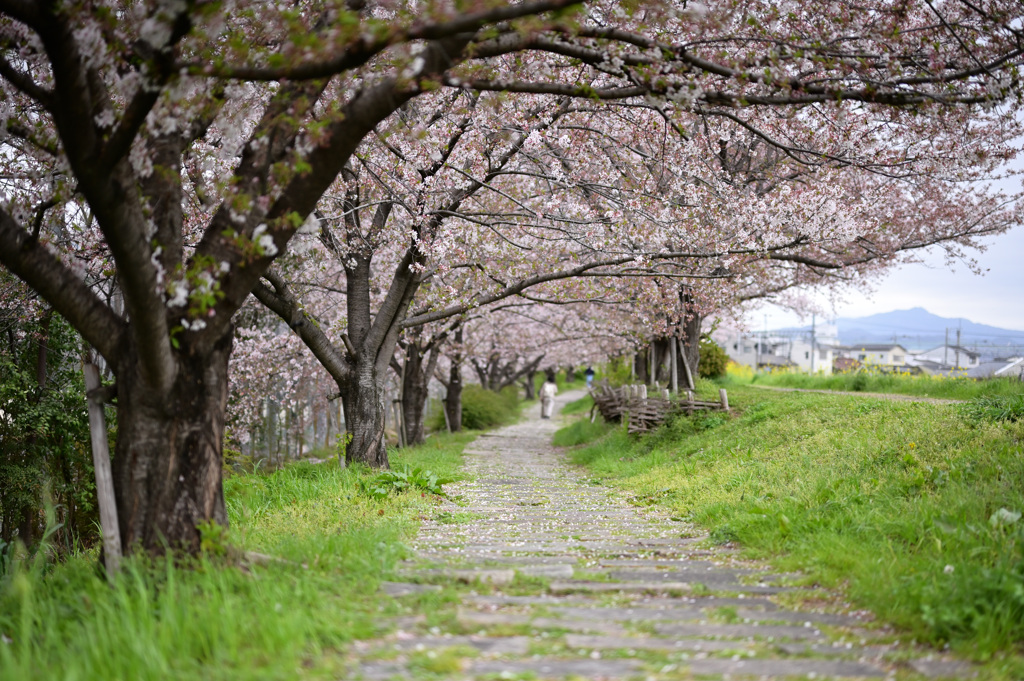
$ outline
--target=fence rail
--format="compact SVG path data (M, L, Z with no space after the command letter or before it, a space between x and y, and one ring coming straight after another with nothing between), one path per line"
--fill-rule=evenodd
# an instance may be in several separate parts
M674 399L666 388L657 396L648 396L646 385L626 385L619 388L613 388L607 384L602 384L589 390L595 405L590 414L592 422L598 412L606 422L617 423L626 420L628 433L645 433L658 427L674 414L683 413L690 415L697 411L729 411L726 389L720 389L720 401L697 400L692 391L685 391Z

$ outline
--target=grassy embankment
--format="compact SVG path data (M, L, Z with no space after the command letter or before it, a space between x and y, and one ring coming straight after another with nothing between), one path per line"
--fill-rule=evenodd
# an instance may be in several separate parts
M338 678L343 666L339 652L349 641L378 634L382 616L397 614L399 606L376 591L380 581L387 578L406 551L402 542L415 532L418 517L429 511L432 499L417 490L376 500L360 485L375 477L370 471L300 463L269 474L236 475L226 478L225 491L231 526L228 536L207 535L207 555L185 567L168 561L129 560L112 586L97 574L95 551L52 566L41 559L13 561L0 581L0 680L104 679L140 681L162 679L275 679ZM457 477L463 448L473 434L432 437L425 446L392 453L392 465L426 468L443 477ZM239 551L255 551L282 559L256 565L237 558Z
M980 659L1001 658L994 664L1012 677L1024 673L1024 519L1024 409L1007 407L1010 401L956 405L901 402L862 397L800 393L775 393L732 384L728 390L735 413L681 418L642 440L627 436L621 428L580 421L560 431L555 440L563 444L591 443L572 452L573 460L588 467L594 477L630 492L637 504L656 504L707 529L713 542L737 542L749 557L769 560L783 570L801 570L809 582L842 589L859 605L896 624L918 640L952 647ZM703 381L701 388L713 395L717 386Z
M1009 396L1021 394L1021 382L1015 379L997 379L980 381L962 376L913 375L897 373L884 373L869 369L839 373L828 376L784 371L754 373L736 371L731 368L727 384L738 385L748 384L778 387L857 392L869 392L903 394L957 400L968 400L984 396Z

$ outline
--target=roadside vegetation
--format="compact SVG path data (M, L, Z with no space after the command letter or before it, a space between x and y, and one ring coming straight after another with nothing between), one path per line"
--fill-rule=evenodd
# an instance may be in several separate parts
M748 384L778 387L857 392L891 393L959 400L968 400L984 396L1011 396L1020 394L1022 389L1020 381L1013 378L981 380L959 376L915 375L897 372L883 372L876 369L864 368L853 371L837 373L828 376L786 371L761 372L755 373L730 365L727 382L734 385Z
M735 380L728 382L732 416L709 413L675 420L640 440L626 435L622 427L596 429L579 421L557 433L563 443L591 442L570 452L573 460L589 469L591 476L628 492L639 505L655 505L706 528L712 542L738 544L749 558L769 560L780 569L803 572L805 581L843 590L858 605L903 628L909 637L938 646L946 644L977 659L997 658L1010 677L1024 672L1024 520L1024 421L1013 414L1023 386L1015 398L987 397L965 405L917 403L854 396L769 392L744 386ZM699 390L710 396L718 386L702 380Z
M50 562L46 549L10 560L0 581L0 678L29 681L55 679L258 679L339 678L344 672L339 651L350 640L375 636L399 606L378 592L379 581L387 579L406 552L403 542L416 531L419 516L430 511L435 498L424 489L431 480L458 478L462 448L475 436L466 433L431 437L424 446L391 452L394 470L421 471L404 485L388 485L375 470L339 467L336 459L319 464L297 463L276 471L228 475L224 485L231 526L227 532L213 524L204 531L202 556L186 563L130 557L112 585L98 572L96 551L81 553L61 562Z

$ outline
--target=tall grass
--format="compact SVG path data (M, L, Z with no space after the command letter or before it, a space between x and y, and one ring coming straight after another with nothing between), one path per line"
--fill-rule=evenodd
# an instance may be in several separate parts
M885 373L875 370L861 369L857 371L838 373L828 376L782 371L744 374L734 370L729 371L730 381L734 384L752 384L780 387L856 392L874 392L926 396L940 398L965 400L985 396L1010 396L1024 394L1024 383L1014 378L976 379L961 376L911 375L904 373Z
M588 394L580 398L570 402L563 406L559 413L565 415L569 415L588 412L593 408L594 402L591 396Z
M209 555L188 564L131 557L112 586L96 572L96 555L80 555L62 564L48 565L43 559L15 561L0 584L0 673L0 679L263 679L336 678L344 673L341 657L333 653L351 640L373 636L385 625L380 617L396 613L396 604L378 594L377 587L407 552L402 542L416 529L416 519L431 501L417 493L375 500L360 493L359 483L370 471L300 463L272 473L234 476L224 482L231 527L226 555L220 538L212 537ZM467 436L434 439L425 446L394 455L394 461L428 467L449 475L457 468ZM275 557L267 563L253 563L236 559L246 549Z
M907 629L920 640L951 645L983 659L1000 651L1019 650L1024 640L1024 523L1018 514L1024 510L1024 422L966 417L956 405L923 404L815 394L777 394L733 386L729 398L740 414L720 421L679 419L651 436L637 440L617 430L571 455L595 474L630 492L637 503L660 505L707 528L714 541L740 543L749 555L774 561L782 569L805 570L809 580L845 589L857 602Z

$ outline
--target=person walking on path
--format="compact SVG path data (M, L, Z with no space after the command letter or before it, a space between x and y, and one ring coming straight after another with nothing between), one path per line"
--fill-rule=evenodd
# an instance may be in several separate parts
M592 389L595 375L595 370L591 367L589 365L584 373L586 381L586 385L588 389Z
M541 417L545 419L550 419L553 413L554 399L558 392L554 374L549 371L546 375L546 379L540 390L541 406Z

